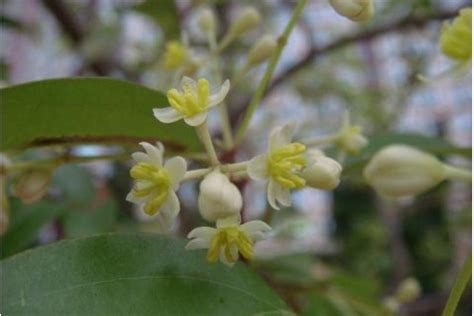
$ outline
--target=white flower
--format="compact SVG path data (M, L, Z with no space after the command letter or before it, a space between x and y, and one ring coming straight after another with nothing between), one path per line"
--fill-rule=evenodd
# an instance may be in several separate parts
M337 137L335 141L338 147L344 151L351 154L358 154L363 147L367 146L368 140L362 134L362 127L358 125L350 125L349 114L346 110L343 117L343 123Z
M255 180L268 180L267 189L267 199L270 205L275 209L279 209L279 205L286 206L291 206L291 198L290 189L305 187L305 179L301 176L301 172L306 164L306 159L304 153L306 149L305 145L298 143L291 143L293 128L291 125L284 125L274 129L270 136L268 153L259 155L251 160L248 166L248 173L251 178Z
M203 78L199 79L198 82L188 77L183 77L181 82L182 92L181 92L176 89L169 90L167 94L168 101L172 107L158 108L153 109L154 116L160 121L164 123L171 123L183 119L189 126L198 126L205 122L209 109L217 105L223 101L227 94L230 88L230 83L228 79L223 83L219 91L215 94L210 95L210 86L209 81Z
M413 147L405 145L391 145L383 148L374 155L364 170L363 174L366 180L376 191L382 195L390 197L399 197L415 195L426 191L435 186L446 178L446 170L443 163L438 160L435 156L421 151Z
M142 152L133 153L132 157L137 164L130 169L130 176L135 180L134 187L127 196L127 201L144 206L144 212L148 215L152 215L159 214L165 225L169 226L180 211L180 206L178 198L175 192L179 187L180 182L185 174L187 166L186 161L181 157L174 157L170 159L163 165L163 145L157 141L156 146L141 141L140 145L145 149L146 153Z
M314 188L326 190L333 190L339 185L340 181L340 175L342 170L342 166L336 161L326 156L319 150L315 149L312 149L307 152L308 161L307 165L302 174L303 178L306 180L306 184Z
M199 227L194 229L188 234L188 238L192 239L186 246L186 250L201 249L208 249L207 258L208 262L216 262L219 258L222 263L232 266L238 259L240 253L245 259L251 259L253 255L253 249L254 243L265 238L265 233L271 230L271 227L262 221L256 220L240 225L241 221L240 216L232 216L225 219L216 220L216 228L208 227Z
M198 201L199 211L203 218L211 222L234 215L239 214L243 203L241 194L237 187L223 174L220 171L216 170L207 175L200 184L200 191Z

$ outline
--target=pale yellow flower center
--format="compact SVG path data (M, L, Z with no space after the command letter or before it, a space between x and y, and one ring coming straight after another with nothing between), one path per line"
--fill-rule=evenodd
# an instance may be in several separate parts
M210 244L207 255L207 260L210 262L216 262L218 259L222 248L227 261L232 262L236 262L238 259L238 254L239 251L245 259L250 259L253 255L253 242L248 233L236 226L220 227L213 237ZM238 252L234 251L231 249L238 249Z
M168 196L170 185L170 179L166 169L160 168L148 163L141 162L130 169L130 175L136 182L135 188L132 190L132 194L136 197L141 198L148 197L147 201L144 206L145 213L149 215L153 215L157 213ZM138 188L138 183L144 184Z
M459 17L458 15L451 24L447 23L444 26L441 33L440 44L441 49L444 54L452 58L460 60L469 60L472 55L472 30L471 26L472 16L472 9L464 9L460 11Z
M197 88L193 87L191 84L187 83L183 85L183 92L179 92L178 90L174 89L169 90L167 94L168 100L171 106L179 112L187 116L192 116L206 110L210 93L210 87L209 83L206 79L200 78L197 83Z
M187 52L186 47L183 46L180 42L176 41L170 41L166 46L166 48L164 56L164 64L165 68L171 69L176 68L184 64L186 60L187 56Z
M304 187L305 181L298 173L303 169L306 163L306 160L303 154L306 148L304 144L298 143L291 143L274 150L270 154L267 162L268 166L269 175L281 185L286 188L297 188Z

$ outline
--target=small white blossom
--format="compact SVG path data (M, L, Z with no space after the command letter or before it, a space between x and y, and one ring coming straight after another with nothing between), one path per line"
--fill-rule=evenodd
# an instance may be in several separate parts
M306 149L305 145L300 143L291 143L293 128L291 125L284 125L274 129L270 136L268 153L259 155L251 160L248 166L248 173L251 178L255 180L267 180L267 199L269 203L273 208L278 209L282 206L291 206L291 198L290 189L305 187L305 179L301 176L301 172L305 166L307 161L304 154Z
M135 181L134 186L127 196L127 201L143 206L145 214L152 216L158 213L163 224L170 226L180 210L180 206L178 198L175 192L179 187L180 182L183 178L185 174L187 166L186 161L181 157L174 157L170 159L163 165L163 145L157 141L156 146L143 142L139 144L145 149L146 153L142 152L133 153L132 157L136 163L130 170L130 175Z
M182 90L181 92L176 89L169 90L167 94L168 101L171 107L159 108L153 109L154 116L161 122L166 123L171 123L183 119L189 126L198 126L204 123L207 117L209 109L221 103L225 98L230 88L230 83L227 79L222 85L216 94L210 94L210 86L209 81L203 78L199 79L198 82L188 77L183 77L181 82Z
M232 216L225 219L216 220L216 228L208 227L199 227L194 229L188 234L188 238L192 239L186 246L186 250L201 249L208 249L207 256L207 260L212 263L217 261L218 259L225 264L231 266L238 260L239 252L245 259L251 259L253 255L253 249L254 243L265 238L265 234L272 228L262 221L256 220L245 223L241 225L241 221L240 216Z
M352 154L358 154L363 147L367 146L368 142L367 138L362 134L362 127L358 125L351 125L349 118L349 113L345 111L343 118L343 123L336 139L336 144L339 148L345 152Z

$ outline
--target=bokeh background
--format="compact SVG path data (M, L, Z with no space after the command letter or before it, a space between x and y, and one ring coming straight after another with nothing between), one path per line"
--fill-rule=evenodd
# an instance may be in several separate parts
M387 298L393 296L401 282L409 277L416 279L422 290L417 298L399 307L396 312L405 315L438 315L443 307L455 276L471 248L471 187L461 183L445 183L419 197L394 201L382 200L364 183L359 170L344 172L341 186L333 192L304 189L295 193L293 208L272 212L266 204L263 184L252 182L241 183L245 198L245 218L266 218L274 228L272 238L257 245L257 259L252 265L297 309L310 315L368 315L374 305L387 303ZM324 134L338 129L344 109L349 109L353 120L363 126L367 136L376 136L376 142L396 142L400 134L413 133L443 140L460 147L471 147L471 74L434 80L426 84L417 79L419 74L432 78L452 66L452 61L442 55L438 47L439 33L443 20L453 18L461 7L472 6L469 0L375 0L376 15L369 23L354 23L335 13L326 0L310 0L284 51L272 83L252 121L247 137L236 154L236 160L247 159L264 151L269 131L275 125L289 121L299 121L301 138ZM185 38L196 52L205 49L206 40L197 27L197 16L204 5L214 6L219 19L219 29L222 34L237 11L246 5L255 5L263 16L262 25L232 45L222 56L229 77L244 61L249 47L264 33L279 36L286 24L296 2L279 0L249 1L217 1L166 0L154 1L98 0L2 0L0 17L0 78L2 86L49 78L77 76L108 76L137 82L164 92L170 88L170 74L162 66L163 51L167 40ZM9 256L27 248L65 238L79 237L106 231L144 231L159 232L159 224L123 200L131 185L128 175L129 162L123 161L64 165L57 170L47 196L36 204L26 205L11 196L12 210L10 228L2 238L2 257ZM200 222L196 209L196 183L188 183L179 190L184 206L174 233L183 236ZM229 101L232 120L236 123L267 65L261 65L237 86ZM67 148L72 153L83 155L120 152L122 147L89 145ZM458 315L469 315L471 310L470 293L465 293ZM444 156L457 165L470 167L470 158ZM45 154L40 149L25 153L26 157L40 157ZM211 128L218 135L218 117L211 116Z

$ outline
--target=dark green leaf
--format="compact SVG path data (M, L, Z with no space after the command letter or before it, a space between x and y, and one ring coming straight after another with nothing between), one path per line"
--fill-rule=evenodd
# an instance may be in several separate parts
M108 234L99 236L72 240L65 240L49 246L38 248L1 261L2 285L2 314L9 315L154 315L283 315L287 309L283 301L255 274L238 262L232 269L221 264L210 264L205 261L205 251L184 251L185 241L157 235L135 234Z
M195 150L200 148L198 140L191 128L181 122L173 124L161 124L153 117L152 108L160 106L169 106L166 98L159 92L134 83L107 78L70 78L38 81L0 89L0 118L1 150L30 146L63 143L137 142L160 140L172 150Z
M323 295L315 291L313 291L308 295L309 303L305 309L301 316L344 316L344 313L340 310L332 303L330 299L327 298Z
M44 200L38 202L30 205L23 204L20 200L15 199L11 199L12 204L11 207L11 219L12 221L8 230L5 235L1 237L1 257L6 257L18 252L28 247L37 237L39 232L42 227L61 215L66 208L62 205Z

